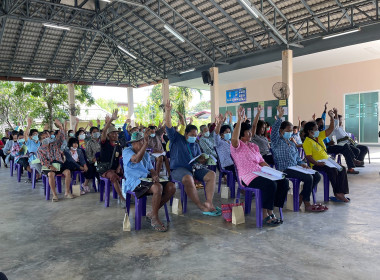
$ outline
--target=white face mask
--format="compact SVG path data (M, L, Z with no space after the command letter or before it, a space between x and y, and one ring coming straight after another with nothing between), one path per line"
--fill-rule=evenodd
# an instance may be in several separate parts
M46 138L41 141L42 143L42 145L48 145L50 142L50 138Z
M205 137L209 137L210 136L210 132L208 131L205 133L204 134Z
M79 140L84 140L85 138L85 134L80 134L78 137Z
M72 150L76 151L77 149L78 148L71 147L71 151Z
M97 132L93 133L93 138L98 139L100 136L100 132Z

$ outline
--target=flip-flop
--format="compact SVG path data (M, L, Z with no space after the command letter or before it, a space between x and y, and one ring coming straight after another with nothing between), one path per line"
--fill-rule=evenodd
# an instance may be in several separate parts
M278 223L277 219L276 221L271 221L269 224L268 221L273 218L271 216L267 216L263 221L263 226L276 227L280 225L282 223Z
M152 229L153 229L158 232L166 232L168 229L164 226L160 224L151 224Z
M221 216L221 212L219 212L216 210L217 211L209 212L202 212L203 215L212 216L216 217L217 216Z
M345 202L333 196L331 196L330 199L331 201L336 202L340 202L344 203ZM347 200L350 201L350 198L346 197Z

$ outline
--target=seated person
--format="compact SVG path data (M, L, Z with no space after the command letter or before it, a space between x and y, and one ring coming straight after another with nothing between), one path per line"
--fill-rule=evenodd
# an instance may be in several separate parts
M356 166L360 167L364 165L364 163L359 161L355 159L355 155L353 151L348 144L346 145L336 145L336 143L332 140L331 140L327 137L324 141L327 147L327 153L330 154L342 154L345 158L346 163L348 168L347 173L350 174L359 174L359 172L354 169ZM318 126L318 130L321 131L325 130L325 122L326 118L327 102L325 105L325 110L323 113L321 118L316 118L316 122ZM332 134L328 137L332 137L333 134Z
M273 157L270 151L270 145L268 139L265 135L266 131L266 124L263 120L259 120L261 112L265 109L260 106L258 106L256 115L252 125L252 134L253 136L251 141L258 146L260 150L260 154L261 154L266 163L272 166L274 165L274 162Z
M63 154L61 150L61 146L63 142L64 138L64 134L63 127L60 121L57 118L55 121L55 125L59 128L59 132L56 137L55 141L51 141L50 134L49 132L43 132L41 135L41 145L37 151L37 156L41 163L45 167L49 169L41 171L48 175L49 184L53 195L52 202L58 202L58 198L56 190L55 179L55 174L63 174L65 177L65 192L64 197L71 199L75 197L70 193L71 177L71 173L64 159ZM57 170L53 163L60 166L59 170Z
M338 115L338 110L334 108L335 119L334 124L334 131L333 131L331 136L335 136L337 141L338 146L339 145L346 144L348 145L355 156L355 158L354 162L357 167L363 167L364 165L364 159L369 150L368 151L368 147L364 145L360 145L354 142L348 133L344 130L343 125L343 119L342 115Z
M220 216L221 212L220 208L216 209L213 204L213 198L215 190L215 173L207 169L205 165L206 161L205 157L200 157L197 162L191 165L189 162L194 158L200 155L201 153L199 145L195 143L197 134L197 127L189 124L186 128L184 136L177 132L175 130L172 126L171 113L172 106L169 100L165 106L165 121L167 133L170 140L170 146L171 160L170 164L171 172L171 177L175 180L183 183L185 191L189 197L205 215ZM206 184L205 188L207 197L205 203L201 204L194 182L194 178L199 181L204 181Z
M199 144L203 153L208 154L206 155L211 155L215 158L217 158L215 147L214 136L215 132L213 131L210 133L208 126L204 125L200 126L201 134L202 135L199 141Z
M6 168L9 163L9 161L14 159L15 158L11 155L11 151L14 143L17 142L18 138L18 132L14 130L11 134L10 139L6 142L4 147L3 150L4 155L6 155L5 164L5 166Z
M275 122L272 127L271 140L272 149L276 165L276 169L285 173L287 178L294 178L298 179L304 183L302 192L299 195L299 206L304 203L305 207L305 211L318 212L327 210L326 206L318 205L310 205L310 197L313 187L317 185L321 178L320 174L317 172L313 175L300 172L289 168L289 167L300 166L307 169L310 167L300 158L296 144L290 140L293 130L292 124L287 121L281 121L284 114L284 108L278 105L277 110L279 113Z
M303 144L300 136L299 127L297 126L293 126L293 132L291 136L291 141L293 141L296 145L297 148L302 148L302 144Z
M326 147L323 140L331 134L334 128L334 115L333 111L329 111L328 113L330 117L330 124L329 128L320 132L318 129L318 125L314 121L306 123L304 129L305 134L306 138L303 144L304 151L307 159L313 169L319 171L323 171L327 173L333 189L335 198L332 200L339 201L349 202L349 199L344 196L349 193L349 189L348 185L347 174L344 166L340 172L337 168L331 168L326 166L324 162L317 162L320 160L327 159L330 157L327 153Z
M152 125L148 128L151 132L151 133L148 140L148 149L151 149L152 153L162 154L164 151L161 140L161 137L163 133L165 128L163 127L157 130L157 126ZM151 155L151 159L155 161L156 163L156 167L155 169L157 174L159 175L161 171L165 155L157 156Z
M67 166L69 167L70 171L84 171L84 174L87 173L88 169L82 149L79 148L79 143L78 139L74 138L70 138L68 142L68 144L67 148L64 153L65 154ZM81 195L83 195L87 192L91 192L90 191L87 185L87 189L83 187L83 190L81 190Z
M110 180L113 184L115 189L119 196L122 201L125 201L124 197L121 190L120 182L122 175L122 169L120 163L120 158L122 150L118 142L118 137L119 133L117 129L111 124L113 120L117 120L118 116L117 117L118 111L117 109L113 111L112 117L106 116L106 123L101 135L101 139L100 146L101 144L100 157L98 163L98 169L100 164L106 165L107 168L101 171L99 175Z
M230 147L231 145L231 129L230 125L222 124L224 123L223 116L220 114L216 121L216 125L214 137L215 143L215 147L217 151L219 157L219 161L222 168L229 171L233 172L234 178L236 178L235 169L234 163L231 157Z
M96 155L98 152L99 154L101 149L99 140L101 135L99 131L98 127L91 127L90 129L90 133L91 137L87 143L86 146L85 154L87 158L87 163L88 171L83 175L85 175L84 190L89 193L90 189L88 185L90 179L95 180L95 176L99 181L100 179L99 175L96 170L95 164L97 161Z
M31 172L31 169L30 169L28 157L27 150L25 143L24 135L23 134L19 132L18 135L18 140L14 143L11 151L11 155L13 156L15 164L20 164L23 168L29 172Z
M85 150L86 148L86 143L85 138L86 140L86 134L84 130L79 130L75 133L75 137L79 140L79 147Z
M256 188L261 190L263 213L263 225L268 226L278 226L283 222L276 218L273 212L274 206L279 207L283 207L289 187L289 183L287 179L275 181L259 176L253 173L255 171L260 171L262 166L268 166L261 155L258 146L250 142L252 137L252 128L246 123L242 123L245 116L245 109L239 106L238 113L238 120L231 139L231 155L234 161L243 185L249 188Z
M175 185L171 182L168 181L160 183L159 174L154 169L151 162L149 154L146 151L151 133L153 132L148 128L145 133L135 132L132 134L130 142L131 146L123 150L123 163L124 169L123 192L124 197L127 191L132 191L136 193L137 198L152 194L152 211L146 215L151 221L151 225L154 230L162 232L166 231L167 227L160 221L158 214L159 209L173 196L176 190ZM141 180L143 178L148 178L148 175L152 180L152 182Z
M29 167L27 167L27 169L30 173L32 168L36 169L37 173L36 176L36 180L40 179L41 178L42 170L42 166L40 162L37 157L37 151L41 144L39 140L40 140L40 137L37 129L30 129L32 124L32 120L33 119L29 118L27 120L28 124L25 133L25 144L27 148L28 156L28 161Z

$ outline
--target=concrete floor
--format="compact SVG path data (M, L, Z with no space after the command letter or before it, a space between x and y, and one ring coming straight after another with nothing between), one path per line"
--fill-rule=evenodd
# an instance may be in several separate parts
M122 232L122 223L124 212L117 200L111 200L111 207L106 209L99 201L99 194L92 193L73 200L65 200L55 203L44 201L41 182L34 191L28 183L17 183L16 177L10 178L8 169L0 168L0 269L11 279L188 279L367 279L379 279L380 267L379 215L380 183L380 148L371 148L372 163L360 171L360 175L349 175L351 204L327 203L330 208L326 213L309 213L284 211L284 224L277 228L257 229L255 225L254 210L243 225L235 226L227 223L220 217L205 217L189 202L189 213L179 216L171 214L172 221L168 233L157 233L152 231L147 223L143 221L143 229L139 232ZM323 189L321 185L317 194L319 202L323 197ZM220 205L220 196L216 195L216 205ZM132 228L135 221L131 218Z

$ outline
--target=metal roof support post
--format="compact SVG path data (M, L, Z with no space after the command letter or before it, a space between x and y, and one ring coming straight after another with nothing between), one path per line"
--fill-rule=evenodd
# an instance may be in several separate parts
M129 87L127 88L128 100L128 119L131 119L131 124L132 126L136 125L134 123L135 116L134 118L134 108L133 91L133 87Z
M165 103L166 104L169 99L170 101L169 88L169 80L166 78L162 80L162 89L163 103L165 107Z
M290 90L290 94L288 100L287 99L288 113L288 121L293 123L293 107L294 100L293 95L293 51L289 49L282 51L282 82L288 85Z
M74 85L73 83L69 83L68 85L67 83L68 95L69 101L70 119L70 129L75 129L76 118L75 113L75 96Z
M220 114L219 113L219 71L218 67L211 67L209 71L210 71L211 78L212 84L210 87L211 103L211 119L216 115Z

